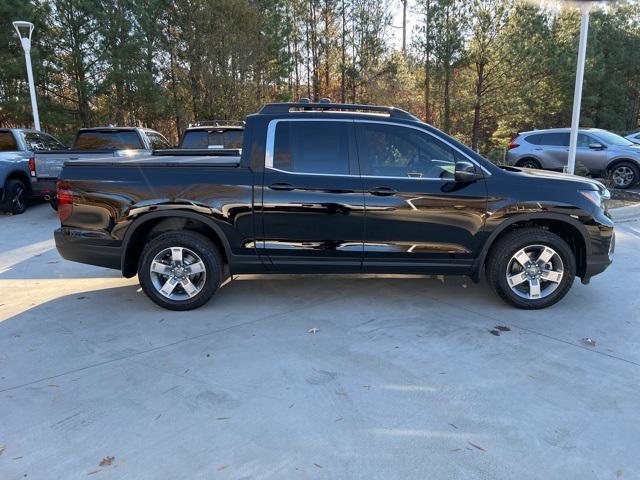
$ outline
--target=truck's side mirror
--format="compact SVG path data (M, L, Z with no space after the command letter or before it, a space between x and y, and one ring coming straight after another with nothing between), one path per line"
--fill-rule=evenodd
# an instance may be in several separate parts
M482 173L478 171L476 165L469 161L465 160L457 160L455 166L455 174L454 178L456 182L465 183L472 182L483 178Z

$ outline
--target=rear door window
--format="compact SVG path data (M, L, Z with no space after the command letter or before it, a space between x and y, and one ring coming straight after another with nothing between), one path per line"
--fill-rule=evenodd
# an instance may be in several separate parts
M11 132L0 132L0 151L13 151L17 150L17 145L14 137Z
M280 170L298 173L334 174L349 174L349 134L350 122L306 121L283 121L276 124L273 157L273 167Z
M531 144L538 145L542 144L542 140L543 135L541 134L532 134L534 135L529 135L525 137L525 141Z
M554 146L569 147L569 133L550 133L542 135L542 145L550 146Z
M142 149L143 147L141 140L135 130L127 130L123 131L117 130L102 130L98 131L81 131L76 140L75 149L80 150L112 150L135 149Z

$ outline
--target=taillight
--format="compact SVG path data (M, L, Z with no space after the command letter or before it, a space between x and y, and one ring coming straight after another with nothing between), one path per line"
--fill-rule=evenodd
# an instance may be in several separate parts
M32 177L36 177L36 170L35 157L31 157L28 161L28 168Z
M509 150L520 146L520 144L514 142L516 141L517 136L516 136L512 138L507 146L507 147Z
M68 219L71 215L73 211L73 192L70 186L67 182L61 181L57 181L57 189L58 215L61 222L62 223Z

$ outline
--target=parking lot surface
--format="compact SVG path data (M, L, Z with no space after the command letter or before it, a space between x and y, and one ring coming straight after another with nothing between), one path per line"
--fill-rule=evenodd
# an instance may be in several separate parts
M224 286L207 306L193 312L169 312L154 305L141 292L136 279L122 279L117 272L61 260L51 238L58 219L48 205L39 205L20 216L0 216L0 479L223 479L393 479L587 479L640 478L640 319L638 293L640 274L640 222L621 225L617 231L617 253L613 266L586 286L577 282L564 300L548 310L529 312L506 307L484 284L476 285L461 277L240 277Z

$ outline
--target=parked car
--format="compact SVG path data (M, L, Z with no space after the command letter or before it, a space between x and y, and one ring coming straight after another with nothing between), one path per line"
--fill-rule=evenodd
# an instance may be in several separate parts
M62 149L35 153L35 174L38 184L42 185L42 189L52 189L55 193L55 184L65 161L82 159L115 158L128 159L140 156L147 156L157 149L168 149L172 147L164 136L156 131L145 128L121 127L82 128L77 133L72 149ZM57 208L57 200L54 194L51 199L52 208Z
M627 135L625 138L630 141L636 144L640 144L640 131Z
M30 129L8 128L1 128L0 133L0 205L2 209L15 214L23 213L27 209L28 200L32 197L45 197L55 191L55 185L46 185L37 183L34 173L34 153L61 149L66 147L60 141L51 135L40 131Z
M242 149L244 128L244 121L238 121L214 120L214 121L199 122L191 125L184 132L180 143L179 148L188 149Z
M579 130L577 142L576 163L583 164L592 176L610 177L615 187L625 189L633 186L640 178L640 146L620 136L605 130L599 129L584 128ZM531 168L555 170L561 171L567 164L568 158L570 129L566 128L538 130L520 133L508 144L507 161L509 165Z
M234 150L175 150L166 155L120 161L109 159L66 162L59 184L61 227L54 233L58 251L66 259L120 270L126 278L138 274L144 292L161 307L184 311L204 305L219 287L225 275L256 273L388 273L468 275L477 282L484 271L492 287L508 304L534 310L554 304L568 292L576 276L586 283L609 266L614 250L614 225L607 213L608 190L595 180L545 171L496 166L456 140L403 111L389 107L303 102L265 105L260 112L248 117L241 156Z

